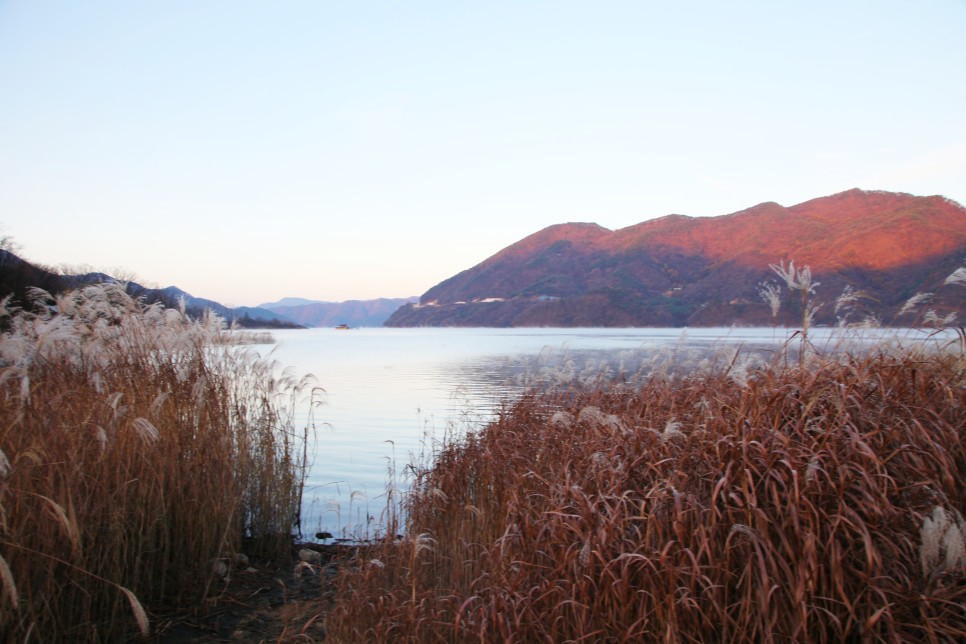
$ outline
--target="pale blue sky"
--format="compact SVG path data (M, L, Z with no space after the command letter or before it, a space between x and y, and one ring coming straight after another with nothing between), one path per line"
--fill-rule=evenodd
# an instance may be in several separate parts
M416 295L546 225L589 220L614 229L671 213L701 216L727 214L768 200L788 205L855 187L943 195L966 204L966 1L653 2L609 1L483 2L91 1L0 0L0 224L35 262L127 269L146 281L240 306L291 296L330 300Z

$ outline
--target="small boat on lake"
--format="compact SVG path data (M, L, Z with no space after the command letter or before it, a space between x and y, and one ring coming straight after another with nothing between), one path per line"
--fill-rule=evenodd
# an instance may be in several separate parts
M337 330L349 330L350 328L348 324L343 323L333 327Z

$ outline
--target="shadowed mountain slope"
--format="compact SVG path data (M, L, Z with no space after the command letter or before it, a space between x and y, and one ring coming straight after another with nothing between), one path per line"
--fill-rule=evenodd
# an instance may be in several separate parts
M966 209L949 199L876 191L852 190L789 207L769 202L733 214L703 218L671 215L614 231L587 222L550 226L500 251L483 262L433 287L420 298L419 304L403 307L386 322L390 326L652 326L773 324L770 310L758 293L763 281L779 281L768 265L786 261L810 266L819 283L816 299L827 302L815 321L832 325L844 313L835 311L834 301L847 285L866 294L854 316L875 315L882 323L911 324L915 319L895 317L905 301L919 291L934 292L932 307L940 314L966 315L966 288L956 284L943 285L945 278L966 262ZM794 324L801 311L786 305L777 322Z

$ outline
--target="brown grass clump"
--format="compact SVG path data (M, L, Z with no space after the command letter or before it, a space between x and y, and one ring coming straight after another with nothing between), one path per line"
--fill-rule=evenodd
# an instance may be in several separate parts
M67 294L55 301L37 292L34 312L3 310L10 328L0 341L0 641L98 641L119 639L139 630L148 633L150 609L173 602L195 603L212 593L244 545L250 554L266 557L287 553L299 511L304 465L304 431L295 429L289 403L307 391L308 382L278 376L276 367L245 348L225 345L223 325L215 317L194 323L181 311L138 304L116 286L100 285Z
M635 392L528 397L480 432L441 449L431 469L419 473L409 509L407 537L360 557L356 571L343 575L337 607L328 617L327 632L335 641L484 642L791 641L962 641L966 636L966 521L966 362L961 349L930 354L879 352L873 355L812 359L804 367L776 366L759 371L741 384L722 370L649 380Z

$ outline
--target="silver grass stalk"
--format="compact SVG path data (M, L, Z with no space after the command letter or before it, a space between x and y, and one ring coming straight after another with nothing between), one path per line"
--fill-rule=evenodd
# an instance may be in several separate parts
M5 559L0 554L0 581L3 592L2 596L8 599L11 605L15 610L19 609L19 596L16 584L12 573Z
M964 532L966 532L966 523L957 511L952 516L940 505L933 508L931 515L924 518L920 533L921 538L920 561L924 577L929 577L938 572L955 570L966 564L966 545L964 545Z
M947 571L954 571L966 566L966 543L964 543L964 527L961 522L959 525L953 524L948 528L943 539L943 545L945 552L944 569Z
M589 541L584 543L584 544L579 553L578 557L578 561L581 567L585 568L589 567L590 563L591 553L591 546Z
M150 624L145 610L133 592L121 586L118 586L127 598L132 611L134 615L140 631L143 637L148 637L150 633Z
M565 411L559 410L552 415L550 419L550 424L564 429L569 428L573 425L574 419L573 415Z
M955 312L951 312L943 316L939 316L933 309L928 309L923 318L923 323L928 326L939 328L943 328L953 326L957 320L957 316Z
M808 463L806 470L805 479L806 483L811 483L815 481L821 471L821 465L818 456L813 456Z
M943 283L945 285L954 285L952 284L966 285L966 267L960 267L947 277Z
M804 325L806 329L810 328L813 325L816 314L821 309L823 305L820 303L809 302L805 307L804 320Z
M875 314L869 314L864 317L856 326L859 328L863 328L870 329L879 328L883 325L881 321Z
M659 435L663 443L673 439L684 438L684 433L679 429L683 426L681 422L671 419L666 422L663 432Z
M0 317L11 317L21 309L12 303L13 293L4 297L0 302Z
M777 317L781 307L781 290L779 286L772 282L766 282L761 284L759 291L760 295L770 307L771 313L773 318Z
M103 427L97 426L95 429L95 438L97 441L101 451L103 453L106 449L108 441L108 437L106 432Z
M811 270L807 265L800 268L795 268L794 261L790 261L787 268L783 261L778 264L769 265L772 270L784 280L789 290L800 292L802 301L801 338L799 358L803 363L806 358L807 352L809 331L814 321L816 313L822 307L810 299L810 295L814 295L819 282L813 281Z
M846 285L843 291L836 300L834 310L840 326L846 326L848 323L848 318L854 311L860 299L872 299L868 293L854 289L851 285Z
M814 288L821 284L818 282L813 282L810 267L806 265L798 269L794 266L794 261L790 261L786 268L783 261L778 264L770 264L769 267L784 280L789 290L797 290L806 293L814 294Z
M414 555L417 556L423 551L432 552L437 544L436 540L428 533L421 533L415 537L415 551Z
M606 416L597 406L586 406L580 410L577 419L578 423L585 423L594 427L602 425L606 423Z
M157 442L160 438L160 434L157 428L149 421L142 417L137 417L132 421L132 425L141 440L146 444L152 444Z
M901 308L897 314L899 316L915 311L920 305L927 303L932 299L934 293L927 292L925 293L917 293L908 299Z
M846 311L857 301L860 294L852 286L847 285L836 301L834 309L835 314L837 315L841 312Z

